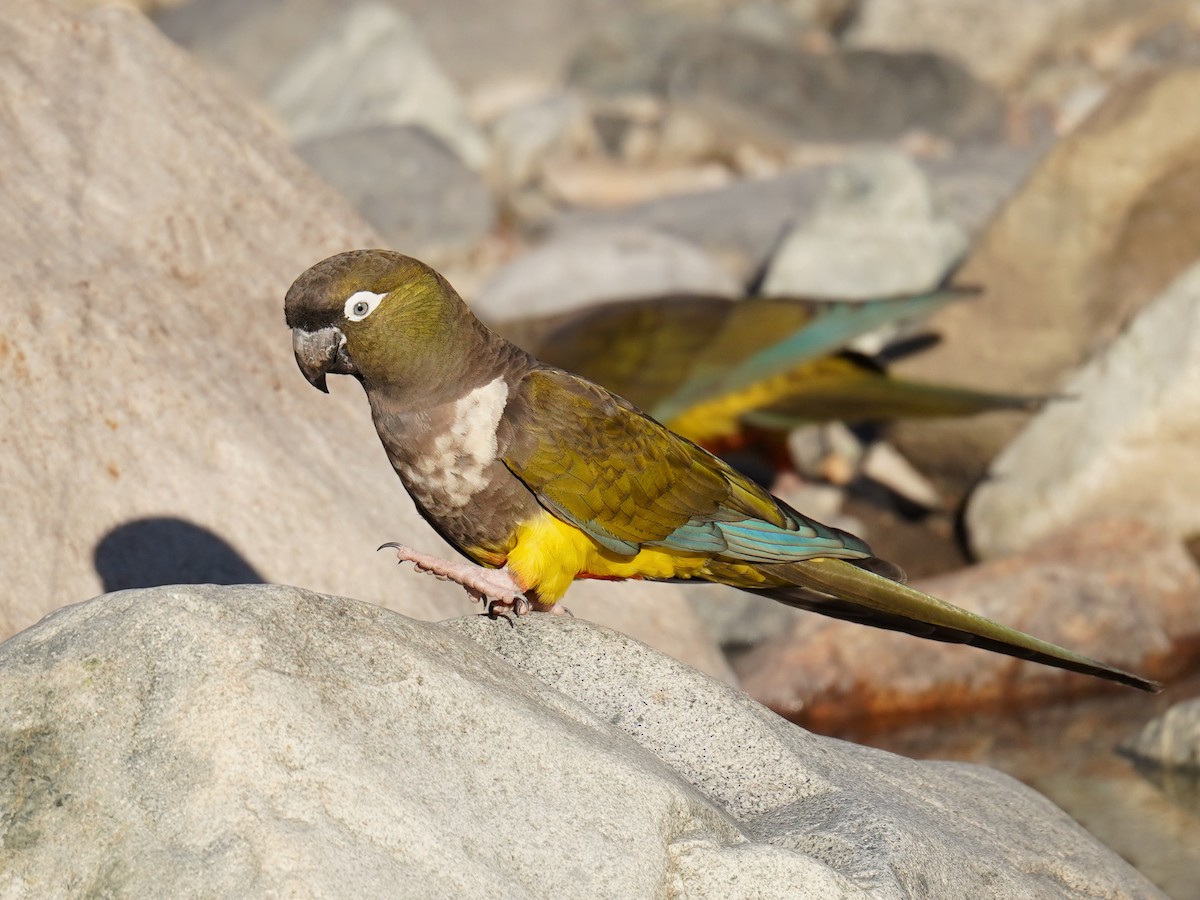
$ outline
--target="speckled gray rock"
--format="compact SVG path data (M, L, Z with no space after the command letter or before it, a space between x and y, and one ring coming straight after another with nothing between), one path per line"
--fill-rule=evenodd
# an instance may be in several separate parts
M806 732L775 716L737 690L710 680L630 640L579 622L537 615L510 629L490 628L478 617L443 623L475 639L522 670L551 685L636 740L726 810L758 845L790 849L824 863L874 898L927 897L931 898L1160 897L1151 885L1044 798L994 770L964 764L915 761Z
M402 248L407 253L433 262L445 254L465 253L491 231L496 219L495 204L481 176L467 167L441 140L420 127L381 125L314 138L297 146L295 152L344 195L382 236L386 246Z
M993 557L1034 546L1065 526L1104 515L1141 516L1167 534L1185 538L1200 531L1200 335L1200 263L1189 270L1134 319L1129 328L1064 386L1067 399L1044 408L993 463L989 477L970 498L966 518L971 544L981 556Z
M726 851L748 841L728 816L649 753L578 705L455 634L371 606L279 586L167 588L112 594L63 610L0 646L0 751L5 776L0 788L0 892L15 900L89 895L156 896L656 897L681 878L688 896L709 897L702 863L674 867L675 851L721 860ZM789 851L769 849L797 879L824 868Z
M896 152L877 152L858 155L831 173L824 194L812 217L790 231L772 258L762 287L765 294L863 299L925 292L937 286L968 247L965 231L938 210L931 183L913 161Z
M154 23L173 41L210 66L224 72L255 96L263 96L278 73L311 43L339 6L338 0L195 0L157 11L153 16Z
M676 45L708 27L707 23L685 8L645 11L626 17L614 17L601 28L597 28L575 50L564 73L569 84L595 96L610 97L651 93L657 88L663 58Z
M858 46L892 49L934 49L954 56L978 74L1002 83L1011 83L1025 72L1056 26L1062 27L1062 20L1089 4L1093 0L1066 0L1051 4L1040 0L1017 0L1008 6L1005 15L996 17L987 0L944 0L922 3L909 0L871 0L863 4L847 35L848 41ZM977 27L985 17L989 27Z
M1051 145L1054 137L1047 129L1038 129L1030 135L1028 141L1016 145L1004 142L967 144L948 156L917 161L933 185L935 206L973 240L980 234L1005 203L1019 188Z
M575 230L542 245L498 270L470 302L476 313L489 321L566 312L597 301L680 291L723 294L738 294L738 286L734 278L688 241L644 228L628 227Z
M488 153L480 130L464 114L458 79L464 68L499 70L494 57L513 50L497 39L495 25L487 21L493 13L479 4L470 9L436 0L400 0L351 4L339 0L196 0L158 13L154 18L166 34L202 59L229 74L253 95L273 100L299 141L321 134L382 124L419 124L440 135L467 164L479 169ZM425 32L435 31L434 47L429 48ZM528 57L542 55L525 47ZM487 31L488 43L478 40Z
M806 734L725 687L606 630L562 617L534 616L515 625L473 617L440 626L418 623L377 607L282 586L208 587L124 591L64 609L0 647L0 754L7 777L0 785L0 891L19 900L90 894L120 895L515 897L849 898L1158 896L1144 881L1045 800L994 771L958 764L920 763ZM517 669L483 647L508 655Z

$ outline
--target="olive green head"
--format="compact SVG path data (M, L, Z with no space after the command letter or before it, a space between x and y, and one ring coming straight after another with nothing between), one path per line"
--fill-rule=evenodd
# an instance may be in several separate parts
M460 356L450 348L472 338L474 318L453 289L435 270L413 258L391 251L374 249L345 252L323 260L304 272L290 287L285 298L285 319L292 332L297 364L310 383L327 393L326 373L354 375L367 386L392 384L413 387L445 377L449 357Z

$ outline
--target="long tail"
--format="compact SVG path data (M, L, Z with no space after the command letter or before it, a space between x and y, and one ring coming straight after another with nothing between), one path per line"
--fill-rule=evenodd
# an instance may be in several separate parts
M842 619L946 642L969 644L992 651L1121 683L1144 691L1158 692L1162 685L1002 625L849 562L824 557L794 564L764 567L774 579L787 581L788 585L756 591L783 603Z

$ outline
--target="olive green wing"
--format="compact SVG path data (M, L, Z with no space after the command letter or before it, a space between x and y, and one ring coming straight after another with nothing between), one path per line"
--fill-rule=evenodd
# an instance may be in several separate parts
M666 547L677 551L710 554L720 559L780 563L825 556L857 559L871 556L869 548L853 536L821 524L798 513L706 451L676 435L622 399L583 378L547 366L531 371L516 387L505 410L504 425L510 437L501 458L510 471L530 489L544 508L592 536L609 551L630 556L644 546Z

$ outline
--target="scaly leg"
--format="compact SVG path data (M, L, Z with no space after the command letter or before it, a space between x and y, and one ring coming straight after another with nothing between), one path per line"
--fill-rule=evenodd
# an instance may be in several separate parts
M525 615L531 608L530 602L507 570L490 569L463 561L446 560L429 554L425 554L395 542L382 544L379 549L390 548L396 550L399 562L413 562L417 571L428 573L445 580L450 580L462 586L475 601L487 602L487 614L494 619L502 610L511 609L515 616Z

